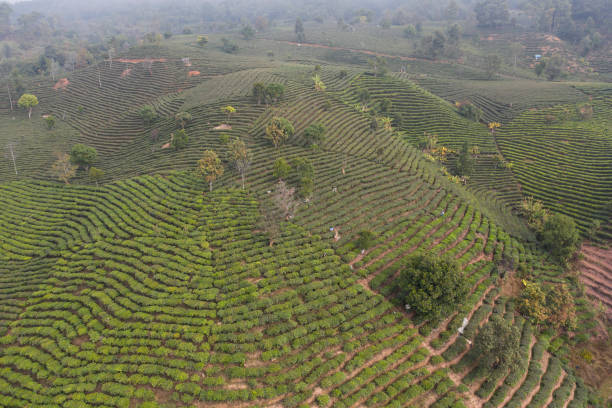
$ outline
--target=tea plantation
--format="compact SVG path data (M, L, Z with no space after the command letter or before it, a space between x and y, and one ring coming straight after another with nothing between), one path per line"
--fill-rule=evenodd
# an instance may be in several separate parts
M585 234L594 220L602 222L596 238L604 243L612 234L608 205L612 192L612 160L609 130L612 98L605 86L540 86L548 96L508 106L504 95L512 85L475 88L447 76L415 80L417 72L374 76L365 65L331 63L312 50L280 45L266 58L260 56L275 42L257 39L234 55L219 51L220 38L213 35L209 47L197 47L195 36L176 36L160 45L137 47L115 59L71 73L63 87L49 80L28 85L41 101L32 116L0 106L0 142L14 147L15 159L7 155L0 165L0 401L1 407L520 407L585 407L594 401L592 389L583 381L571 360L577 338L545 329L519 313L516 287L523 278L547 284L566 284L577 301L577 328L584 341L596 334L595 313L576 277L562 268L544 251L516 210L523 197L534 196L552 211L572 216ZM424 253L457 261L468 288L466 297L447 314L433 319L419 318L400 301L395 284L411 254ZM266 204L279 188L273 164L281 157L295 168L305 160L313 165L313 190L282 223L272 246L262 224ZM520 332L519 358L514 366L488 373L480 369L472 346L485 323L499 318ZM80 168L66 185L50 172L56 152L68 152L76 142L96 148L98 156L93 165L105 171L100 180L93 180ZM465 186L447 172L464 141L480 148L473 175ZM226 168L212 188L195 170L204 150L215 150ZM231 141L240 138L251 153L245 187L229 159ZM503 122L496 132L459 114L453 100L470 99L483 110L485 120ZM266 136L271 119L281 116L291 122L296 131L276 150ZM447 162L433 161L417 147L423 134L436 134L439 146L449 150ZM277 100L259 103L253 95L254 83L282 84L285 92ZM187 111L192 117L184 127L189 140L184 148L173 149L170 140L180 129L174 114ZM314 148L307 139L307 127L316 123L325 127L325 139ZM593 118L577 118L575 103L588 101L593 106ZM362 250L354 242L364 230L372 232L372 243ZM387 100L392 104L375 125L369 115ZM147 123L140 115L143 106L152 106L158 117ZM290 185L301 185L300 176L293 171L283 178ZM57 117L55 129L47 129L41 115ZM499 169L494 160L498 154L514 165ZM312 78L316 73L326 88L315 90ZM237 111L229 118L222 109L230 104Z

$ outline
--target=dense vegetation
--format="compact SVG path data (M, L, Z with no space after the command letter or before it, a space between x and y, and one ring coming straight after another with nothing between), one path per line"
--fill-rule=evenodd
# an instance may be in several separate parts
M503 0L487 0L474 4L453 1L426 9L343 1L320 8L295 3L279 11L268 3L238 2L232 11L214 3L205 11L183 1L164 13L162 0L129 12L111 0L106 14L95 14L95 5L67 8L65 17L80 22L70 34L61 23L32 14L36 1L11 8L0 6L0 38L10 46L1 63L7 96L0 100L0 205L0 405L10 407L171 407L178 406L389 407L603 407L608 394L610 293L607 255L593 261L612 238L612 199L610 119L612 96L605 54L609 14L605 4L555 1L546 10L536 1L509 10ZM591 242L581 262L590 268L585 292L577 266L583 240ZM113 38L100 33L123 12L135 28L115 27ZM609 301L593 306L587 294ZM158 16L155 33L147 22Z

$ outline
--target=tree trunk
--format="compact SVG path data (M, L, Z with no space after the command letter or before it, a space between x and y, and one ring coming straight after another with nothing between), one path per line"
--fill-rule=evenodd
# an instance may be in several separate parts
M211 180L209 183L209 191L212 192L212 187L213 189L212 185L213 187L213 183Z
M13 146L9 146L10 151L12 160L13 162L15 173L17 176L18 174L18 173L16 165L14 153L13 148Z
M13 111L13 103L11 95L10 88L9 84L7 82L7 88L10 104L11 111Z
M241 173L242 183L242 188L244 191L245 187L245 176L244 172Z
M99 87L102 88L101 79L101 74L99 66L98 67L98 73Z
M32 109L32 107L30 107L29 110L29 119L31 119Z

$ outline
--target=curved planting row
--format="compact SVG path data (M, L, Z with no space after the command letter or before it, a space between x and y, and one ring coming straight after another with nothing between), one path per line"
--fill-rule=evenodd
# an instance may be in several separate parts
M606 135L605 120L610 114L612 106L609 99L593 101L594 119L584 122L577 122L570 120L549 124L549 117L557 118L561 114L559 110L554 110L527 112L499 130L496 137L501 151L506 159L514 163L513 171L520 183L523 193L542 200L547 207L575 218L579 225L585 230L596 219L607 221L606 207L612 193L612 158L610 151L612 140Z

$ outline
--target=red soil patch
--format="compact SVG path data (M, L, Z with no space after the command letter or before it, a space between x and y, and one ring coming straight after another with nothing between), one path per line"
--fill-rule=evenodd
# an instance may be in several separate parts
M226 124L222 124L213 128L213 130L230 130L233 128L230 125Z
M165 149L170 148L171 144L171 142L169 142L165 144L161 147L161 149Z
M163 58L159 58L161 59L119 59L115 61L126 63L130 63L135 64L147 62L167 62L167 59Z
M70 83L68 79L66 78L62 78L54 85L53 89L56 90L60 89L65 90Z
M122 78L124 78L131 74L132 69L131 68L127 68L129 69L126 69L122 72L121 77Z
M84 343L90 340L88 335L84 335L82 336L81 336L73 338L72 343L73 344L77 346L81 346Z
M200 71L189 71L188 76L189 77L198 76L200 75Z
M586 289L586 293L604 306L606 315L608 319L612 319L612 248L604 249L586 244L582 248L581 252L583 256L579 266L581 280L584 284Z

